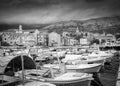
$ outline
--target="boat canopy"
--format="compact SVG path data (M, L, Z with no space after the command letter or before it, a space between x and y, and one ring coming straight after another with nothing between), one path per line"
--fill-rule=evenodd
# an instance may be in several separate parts
M5 57L0 57L0 73L6 74L7 72L11 71L12 72L16 72L23 69L22 68L21 56L3 56ZM35 63L29 56L23 55L24 63L24 69L35 69L36 67Z

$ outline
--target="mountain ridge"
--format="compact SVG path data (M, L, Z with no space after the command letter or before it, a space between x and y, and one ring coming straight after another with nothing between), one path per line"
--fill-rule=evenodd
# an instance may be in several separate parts
M103 31L103 30L111 33L111 31L113 32L112 30L116 31L114 33L117 31L118 32L120 32L120 16L114 16L110 17L104 17L96 18L85 20L78 20L62 21L54 23L46 24L29 24L31 25L21 24L23 25L23 29L35 29L44 30L48 30L50 32L55 31L59 33L63 32L64 31L68 31L72 32L73 30L73 32L77 29L75 28L79 28L80 31L94 31L92 32L97 31ZM12 24L14 25L10 24L2 24L1 23L0 28L2 28L2 30L11 29L18 29L19 24Z
M80 31L90 31L105 30L112 29L113 31L113 28L118 30L120 29L116 29L120 27L120 16L115 16L113 17L105 17L90 19L82 21L76 20L75 20L60 22L53 24L51 24L43 28L44 29L46 29L50 31L58 31L56 32L65 31L70 31L68 30L73 31L73 28L75 31L77 27L78 27Z

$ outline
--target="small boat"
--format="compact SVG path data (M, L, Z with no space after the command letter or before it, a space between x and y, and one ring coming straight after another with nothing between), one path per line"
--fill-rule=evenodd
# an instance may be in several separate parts
M104 57L99 57L97 56L91 57L90 58L88 54L83 54L85 55L66 55L64 59L60 60L64 63L71 64L76 64L89 63L104 63L104 62L106 58Z
M80 59L72 62L72 63L76 64L87 63L102 63L103 64L105 62L106 58L102 57L95 57L97 58L93 57L86 57L88 58L84 57Z
M106 57L107 58L115 56L110 52L106 51L95 51L93 52L87 56L90 57Z
M79 82L79 85L85 86L89 86L91 82L92 79L93 81L92 74L73 72L63 72L56 70L51 69L53 68L48 68L50 69L43 67L40 68L42 69L37 69L37 66L36 69L31 69L27 70L29 69L24 69L24 72L23 70L15 72L15 76L13 77L16 77L20 79L24 82L25 81L38 81L47 83L51 83L56 85L59 86L64 85L68 85L77 86Z
M70 72L70 71L74 71L74 72L86 72L87 73L99 72L100 69L102 65L102 64L99 63L95 63L95 64L77 64L77 65L63 65L63 66L65 66L65 69ZM60 69L61 66L59 64L45 64L45 65L43 65L43 67L47 67L47 68L50 68L51 67L55 69ZM61 65L62 65L62 64Z
M64 59L62 59L62 62L67 63L78 64L83 62L84 63L103 63L106 61L104 60L111 59L112 56L113 58L114 54L111 53L106 51L95 51L91 53L82 54L78 55L72 54L74 55L66 55Z
M51 77L44 77L39 74L39 71L41 70L37 70L35 71L34 69L34 73L35 75L34 77L32 70L29 70L29 73L25 73L26 75L25 74L25 79L28 81L38 81L42 82L55 84L55 85L59 86L64 85L68 85L77 86L79 82L79 85L84 86L89 86L89 85L91 82L92 79L93 81L92 74L83 73L73 72L62 73L58 71L53 71L53 73ZM20 76L23 74L19 74ZM31 71L32 73L32 74L30 73ZM19 73L21 73L20 71Z

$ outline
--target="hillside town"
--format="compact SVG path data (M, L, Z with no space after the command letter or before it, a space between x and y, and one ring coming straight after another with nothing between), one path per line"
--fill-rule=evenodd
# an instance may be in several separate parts
M19 45L17 46L22 45L27 47L28 46L48 46L52 47L61 46L68 46L85 45L89 45L87 46L94 44L94 43L98 44L102 46L120 46L120 38L116 38L114 34L107 34L104 32L100 34L101 33L94 33L85 31L84 33L84 31L80 31L78 27L75 28L77 29L73 32L69 32L65 31L59 34L59 33L52 31L54 32L43 31L37 30L39 29L24 30L22 29L22 25L19 25L18 29L13 29L9 31L9 30L1 32L1 46L5 46L10 45L12 46Z

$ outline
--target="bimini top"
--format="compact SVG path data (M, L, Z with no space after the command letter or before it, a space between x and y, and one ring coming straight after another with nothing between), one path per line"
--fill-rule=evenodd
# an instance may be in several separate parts
M0 73L4 73L4 74L9 71L15 72L22 69L22 67L21 56L3 56L5 57L0 57ZM27 69L35 69L36 67L35 63L34 62L29 56L23 55L24 63L24 68Z

